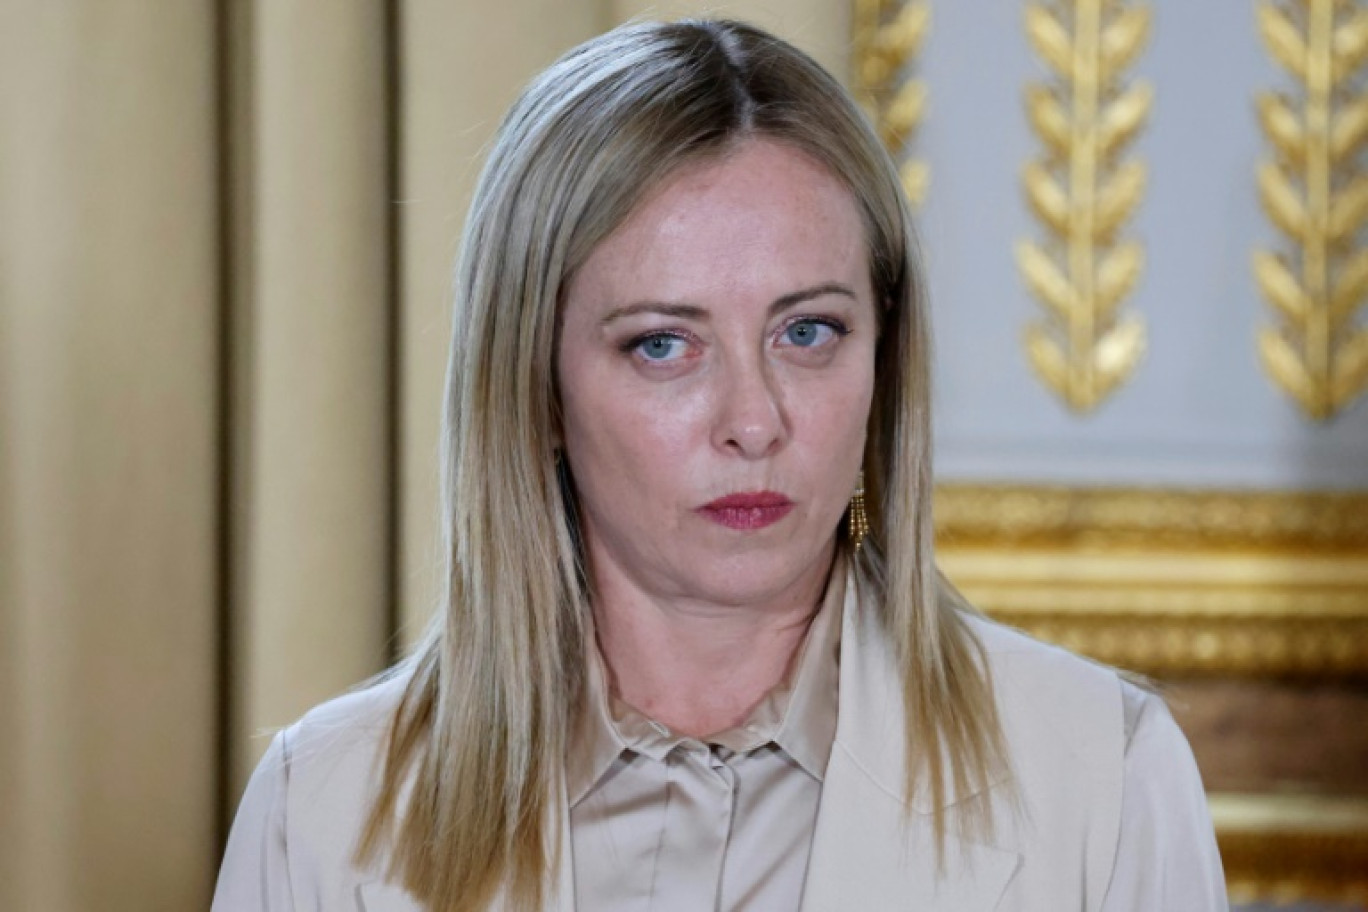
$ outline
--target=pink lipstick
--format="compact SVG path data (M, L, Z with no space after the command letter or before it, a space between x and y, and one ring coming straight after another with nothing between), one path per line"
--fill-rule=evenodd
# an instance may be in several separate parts
M738 493L725 496L698 508L699 513L719 524L735 530L757 530L776 523L790 512L794 505L790 499L778 492L762 491L751 493Z

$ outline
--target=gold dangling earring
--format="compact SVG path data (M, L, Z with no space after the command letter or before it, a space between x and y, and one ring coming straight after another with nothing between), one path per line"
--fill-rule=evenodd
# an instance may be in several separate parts
M858 552L869 530L868 516L866 511L863 470L858 473L856 488L849 505L849 534L854 546L854 551Z

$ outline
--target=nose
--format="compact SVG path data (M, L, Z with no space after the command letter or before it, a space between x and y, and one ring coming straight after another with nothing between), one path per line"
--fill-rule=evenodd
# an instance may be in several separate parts
M760 459L771 455L782 447L790 436L790 426L781 387L762 356L751 359L733 361L718 392L718 406L713 435L715 447L749 459Z

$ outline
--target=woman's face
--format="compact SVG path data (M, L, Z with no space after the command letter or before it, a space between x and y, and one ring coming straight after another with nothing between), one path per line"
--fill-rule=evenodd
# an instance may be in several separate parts
M757 604L807 590L829 567L837 529L861 466L873 389L876 321L864 227L852 195L815 160L773 141L751 140L721 159L686 167L672 177L591 254L565 292L558 352L563 442L578 491L583 536L594 580L657 598L721 605Z

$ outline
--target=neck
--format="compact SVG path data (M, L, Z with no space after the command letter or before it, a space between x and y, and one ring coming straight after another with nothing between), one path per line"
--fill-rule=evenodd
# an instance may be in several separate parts
M749 605L718 605L652 593L624 575L595 568L594 616L598 643L608 671L610 688L619 699L671 730L701 738L742 724L758 703L786 676L822 599L831 563L827 560L763 602Z

